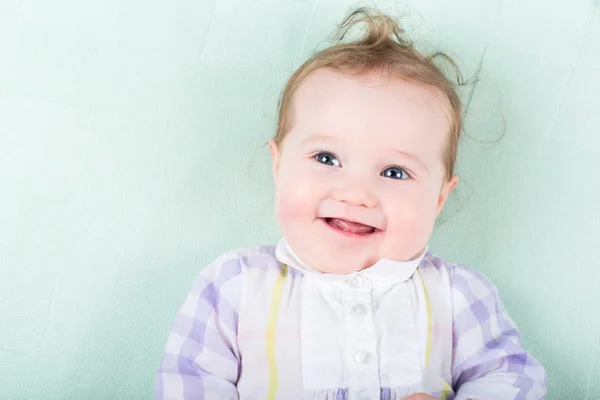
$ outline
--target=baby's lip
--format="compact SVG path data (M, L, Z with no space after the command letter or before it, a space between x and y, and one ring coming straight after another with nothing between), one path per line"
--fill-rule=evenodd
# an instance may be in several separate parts
M375 232L383 230L381 228L376 225L358 220L349 218L334 216L329 216L327 217L320 217L324 220L327 221L333 219L337 219L345 221L356 224L358 224L373 228Z

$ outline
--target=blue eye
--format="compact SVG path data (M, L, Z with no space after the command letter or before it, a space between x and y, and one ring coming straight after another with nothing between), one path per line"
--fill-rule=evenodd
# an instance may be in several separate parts
M410 178L409 174L403 169L401 168L395 167L391 167L386 169L381 173L381 176L385 176L384 177L393 179L402 180Z
M319 162L328 165L338 167L340 166L340 163L335 156L329 153L325 152L321 152L315 155L315 159Z

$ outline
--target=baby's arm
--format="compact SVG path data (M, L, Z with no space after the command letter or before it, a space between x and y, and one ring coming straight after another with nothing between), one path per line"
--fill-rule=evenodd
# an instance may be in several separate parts
M155 388L155 400L219 399L226 400L238 399L236 384L238 377L239 355L236 339L237 335L238 315L242 275L239 261L236 254L227 254L220 257L201 272L177 315L166 343L164 355L156 377Z
M544 369L534 357L521 347L520 335L515 325L506 312L495 286L482 274L465 267L456 266L452 272L451 280L453 303L453 325L454 343L452 373L453 386L457 393L455 400L536 400L543 399L547 390L547 378Z

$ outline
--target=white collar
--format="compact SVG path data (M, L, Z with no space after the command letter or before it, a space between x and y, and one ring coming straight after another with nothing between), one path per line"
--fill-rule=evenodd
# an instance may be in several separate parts
M370 280L382 283L397 283L406 281L413 275L427 252L428 244L425 248L421 255L414 260L406 261L396 261L388 259L381 259L370 267L363 270L345 275L326 273L318 271L311 267L302 260L298 256L283 237L277 244L275 256L277 260L306 274L307 273L323 279L335 281L344 281L350 276L360 274Z

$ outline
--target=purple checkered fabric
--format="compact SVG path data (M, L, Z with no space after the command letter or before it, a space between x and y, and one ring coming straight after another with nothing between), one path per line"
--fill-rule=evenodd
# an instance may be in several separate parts
M155 400L246 399L252 400L259 398L239 393L237 385L242 371L259 377L269 373L252 360L242 358L243 351L239 346L239 335L252 333L241 333L238 324L240 313L245 309L241 299L249 298L246 276L250 273L260 277L263 273L265 282L281 272L281 263L276 260L274 246L264 246L248 252L238 251L224 254L200 273L178 314L167 341L163 358L156 377ZM467 267L445 262L440 258L428 253L419 266L424 273L427 268L444 269L449 277L452 308L452 350L450 391L432 390L428 393L436 398L451 400L537 400L545 398L547 379L544 369L536 359L521 346L520 334L505 310L494 285L482 274ZM303 387L289 388L280 384L276 399L349 399L347 388L332 388L318 392L303 391ZM285 364L277 366L280 381L285 382L286 374L297 373L299 360L290 356ZM395 400L404 397L398 389L383 387L380 394L380 399ZM286 278L297 282L303 279L303 272L291 268ZM270 288L256 292L257 297L268 296Z

